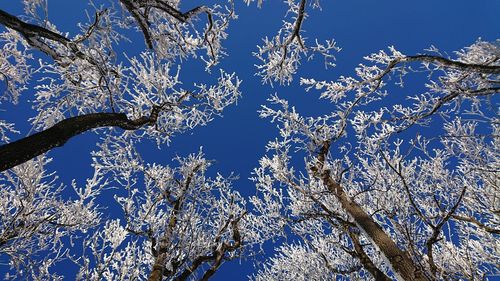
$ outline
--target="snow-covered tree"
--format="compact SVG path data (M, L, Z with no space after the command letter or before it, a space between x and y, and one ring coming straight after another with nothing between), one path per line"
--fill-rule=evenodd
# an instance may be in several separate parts
M94 201L95 197L100 193L102 180L97 174L87 181L86 187L77 187L74 183L70 188L75 189L76 199L64 199L65 186L58 181L58 177L53 173L47 171L45 166L50 160L41 156L4 172L0 178L0 195L2 199L0 203L0 254L8 256L9 265L15 270L16 274L12 275L8 273L1 277L9 280L22 277L26 279L37 280L51 280L54 276L49 270L53 265L67 258L68 251L67 238L76 237L81 233L93 228L101 216Z
M27 0L22 2L25 14L18 17L0 9L0 24L4 27L0 35L0 81L7 86L0 96L0 104L19 102L24 91L28 90L35 95L31 100L35 115L30 117L33 134L15 141L10 141L17 132L12 120L0 120L0 181L2 200L0 214L0 253L13 270L2 277L42 280L63 279L53 269L59 262L71 260L81 268L76 278L97 280L138 279L160 280L165 277L180 280L211 277L223 262L240 256L259 239L257 234L251 234L244 200L231 186L231 179L219 175L212 179L204 175L210 164L201 153L177 160L179 168L138 163L139 156L126 154L136 140L151 139L161 145L169 142L174 135L208 123L239 98L241 81L235 75L215 68L225 54L221 44L231 20L235 18L233 3L227 0L212 6L196 6L182 13L179 1L89 1L88 23L79 23L74 27L57 27L48 17L48 0ZM60 182L56 172L48 172L46 165L50 160L44 154L53 148L64 145L70 138L92 129L107 136L96 154L95 171L83 187ZM198 58L206 65L207 75L192 86L182 85L182 62ZM129 195L115 198L123 208L121 219L110 217L105 207L96 203L110 189L126 190ZM135 32L144 37L145 49L136 54L123 53ZM215 80L212 86L206 80Z
M180 280L195 279L208 280L225 261L246 256L251 249L262 242L260 232L253 227L254 216L246 210L244 198L232 187L232 176L224 177L218 173L213 179L204 175L211 165L211 161L206 160L202 152L183 158L176 157L177 166L173 167L144 163L129 143L115 139L108 139L101 145L101 151L94 154L94 166L98 175L110 180L109 184L117 186L126 191L123 195L116 195L115 199L122 208L124 220L110 219L84 239L83 255L78 252L71 258L82 267L76 278L84 280L162 280L166 278L170 280Z
M263 223L286 235L292 235L291 243L281 246L277 254L254 277L258 280L282 280L286 278L301 280L349 279L404 280L477 280L499 273L499 167L500 155L498 107L500 64L500 42L479 42L456 52L454 57L444 56L434 47L419 55L412 56L404 55L393 47L365 57L367 64L360 64L356 71L357 77L341 77L335 81L317 81L311 78L302 78L301 83L310 91L321 91L321 97L332 103L333 112L317 117L303 117L286 100L274 95L269 100L272 106L263 106L260 115L278 124L280 137L267 145L269 155L262 158L253 178L260 193L251 200L260 214L267 216ZM407 76L424 75L426 90L411 96L404 87Z
M105 141L94 155L95 173L82 188L73 183L72 188L77 195L77 200L66 200L62 198L64 187L54 175L46 172L43 165L49 161L44 158L35 159L10 170L0 184L2 199L0 213L2 220L0 226L0 252L9 256L9 264L16 269L16 274L7 274L4 278L11 279L22 278L38 280L48 280L64 278L53 269L62 261L71 260L79 267L76 280L161 280L165 278L176 280L198 279L205 280L212 276L223 263L232 259L243 258L262 242L261 231L254 227L256 218L246 210L245 200L232 186L233 176L224 177L218 173L213 179L205 175L212 162L205 159L202 151L184 158L176 157L177 166L173 167L144 163L129 142L113 138ZM120 189L114 200L122 207L122 215L116 219L108 216L105 206L100 206L95 201L100 194L111 189Z
M38 114L30 119L34 128L38 132L27 137L0 146L0 170L6 170L63 144L69 139L88 130L105 127L111 127L135 132L127 136L156 139L159 143L168 142L172 135L209 122L227 106L236 102L240 94L239 90L240 80L234 75L221 71L216 85L207 85L201 82L191 87L181 87L181 65L176 61L198 56L206 62L208 71L214 68L224 53L219 42L226 37L225 30L234 14L231 6L197 7L185 13L179 12L180 1L132 1L124 0L119 3L108 3L98 6L91 2L95 15L89 18L90 23L82 23L78 26L81 31L72 37L62 32L40 13L47 12L47 1L24 1L27 20L23 20L4 11L0 11L0 23L8 29L0 34L2 42L0 78L7 83L7 89L0 97L0 102L17 102L31 76L39 80L29 86L35 90L34 107ZM117 55L120 47L135 28L142 31L148 48L133 57ZM7 121L1 120L0 135L4 136L12 128ZM208 21L203 24L193 21L202 14L207 14ZM37 63L32 61L37 50L46 53Z

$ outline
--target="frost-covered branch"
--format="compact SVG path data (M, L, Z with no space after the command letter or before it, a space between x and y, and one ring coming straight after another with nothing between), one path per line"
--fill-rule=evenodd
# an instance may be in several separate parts
M35 280L59 278L50 268L55 264L66 259L67 249L67 238L74 236L95 226L100 221L100 214L95 208L94 198L106 184L106 181L96 175L88 180L86 186L82 188L73 183L72 187L77 195L77 199L64 200L60 197L68 189L59 183L57 176L47 171L45 166L51 161L43 157L38 157L21 165L1 174L0 181L0 196L3 198L0 203L0 256L8 257L9 265L15 274L5 278L31 279Z
M120 17L112 5L96 7L92 2L91 7L96 10L95 17L89 16L89 24L79 23L81 33L72 38L57 31L56 27L46 19L40 24L30 23L30 20L39 23L40 19L36 14L39 6L44 6L42 2L26 3L29 16L26 21L0 10L0 21L7 29L0 37L4 43L1 53L0 79L7 84L7 95L2 95L0 99L9 99L16 102L21 91L25 89L32 71L42 76L35 84L34 105L37 115L31 118L33 129L40 132L23 140L23 149L8 149L16 143L4 145L2 149L2 161L11 163L3 168L11 167L65 143L69 138L90 129L111 126L135 130L139 129L135 136L145 133L159 142L169 142L171 135L208 123L228 105L236 102L240 94L238 87L241 82L235 75L221 71L216 85L195 84L193 89L180 89L179 66L173 76L170 71L174 64L169 61L179 56L195 55L198 49L206 48L211 59L204 60L213 67L221 54L220 40L226 36L224 31L234 14L232 7L224 11L218 5L212 9L198 7L186 13L175 12L179 3L167 3L163 1L124 1L138 4L142 13L148 10L148 27L158 42L155 50L142 52L139 56L129 57L120 62L114 50L119 42L127 38L119 28L128 28L127 18ZM204 35L200 35L191 18L202 12L209 12L209 24ZM34 71L27 65L33 48L49 55L55 61L40 59L38 66ZM170 22L157 11L166 11L183 21ZM69 130L62 133L50 134L63 127ZM4 127L0 126L0 134L4 135ZM150 4L154 6L154 11L149 11ZM168 38L167 33L177 38ZM37 140L36 144L32 142L33 138ZM155 108L163 108L157 112ZM154 122L149 119L153 115Z
M54 148L62 146L71 138L89 130L105 127L115 127L127 130L136 130L144 126L150 126L155 124L159 114L163 109L164 106L154 106L150 115L135 119L129 119L125 114L113 113L95 113L69 118L59 122L50 128L13 142L5 144L0 146L0 171L4 171L25 162Z
M262 62L257 67L258 70L257 75L261 76L264 83L278 82L281 84L290 84L300 64L302 58L312 59L315 54L322 56L325 61L325 67L334 66L335 57L332 52L341 50L336 45L335 40L328 40L324 43L320 43L316 38L315 44L310 45L306 44L306 39L302 36L302 29L303 23L307 17L306 7L308 1L304 0L296 1L284 1L289 5L287 13L292 15L293 22L285 21L283 27L279 30L277 35L270 39L266 37L262 46L258 46L259 51L254 53L254 56ZM313 8L319 8L318 3L309 4ZM248 5L251 1L246 1ZM261 0L258 5L261 6Z

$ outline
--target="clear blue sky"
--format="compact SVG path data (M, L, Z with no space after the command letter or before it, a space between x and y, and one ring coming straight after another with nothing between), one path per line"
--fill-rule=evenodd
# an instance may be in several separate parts
M415 54L432 45L449 53L471 44L479 38L490 41L500 38L500 0L423 0L417 1L383 0L376 1L370 0L322 0L322 11L310 10L310 16L304 24L305 37L325 39L334 38L342 49L337 55L337 68L325 70L321 59L309 62L304 61L297 77L301 76L332 80L341 75L350 75L363 56L393 45L406 54ZM169 147L163 147L159 153L154 143L148 141L140 145L145 160L168 164L173 156L189 154L198 150L202 145L207 157L218 161L211 172L219 171L224 174L235 172L241 179L234 184L243 195L253 195L256 189L248 179L259 158L265 153L264 145L278 134L274 125L258 117L257 110L274 91L287 98L305 114L319 114L328 110L329 104L318 100L314 93L306 94L296 78L291 85L286 87L262 85L259 78L254 75L256 60L251 54L264 36L273 36L280 26L286 7L283 1L267 0L259 11L254 3L249 8L240 0L235 0L239 19L231 23L228 40L224 44L229 54L220 66L229 72L236 72L243 81L242 87L243 97L236 106L229 107L222 118L218 118L205 127L199 127L185 134L176 136ZM86 177L91 176L90 153L99 137L92 133L86 133L70 140L64 147L52 150L49 154L54 160L49 169L55 169L65 184L70 184L73 178L82 183ZM60 30L74 31L74 23L84 16L83 9L88 1L81 0L49 0L49 18L58 24ZM235 261L223 265L212 280L247 280L246 276L253 272L252 263ZM201 62L193 62L184 67L181 76L185 84L208 79ZM19 14L21 10L19 2L10 0L1 2L0 7L10 13ZM13 111L1 112L8 115L8 119L25 122L27 106L18 111L19 116L12 116ZM185 5L197 5L199 1L186 1ZM30 100L30 91L26 91L23 97ZM143 41L139 37L137 46L142 47ZM29 131L23 130L23 136Z

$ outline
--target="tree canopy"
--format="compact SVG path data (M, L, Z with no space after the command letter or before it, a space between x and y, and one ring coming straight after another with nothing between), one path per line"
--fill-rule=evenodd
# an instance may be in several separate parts
M471 10L480 4L468 3L462 12L472 12L465 21L475 32L463 31L464 37L443 48L430 41L412 49L376 44L375 35L350 34L358 24L378 26L368 19L345 20L362 12L343 15L335 11L343 5L326 1L288 0L281 3L260 0L200 2L173 0L96 0L70 4L79 8L62 15L64 3L53 0L25 0L0 6L0 271L5 280L209 280L227 267L233 267L232 279L273 280L492 280L499 275L500 195L500 147L499 128L500 40L491 16L480 17ZM363 3L372 14L383 13L397 17L398 7ZM223 144L221 157L204 147L211 142ZM249 96L263 96L258 109L246 106ZM414 34L402 23L408 42L427 37ZM482 8L500 12L500 5L487 0ZM225 168L218 158L246 164ZM224 127L218 123L228 111L231 124ZM352 41L350 51L337 36L345 30L344 42ZM250 110L261 119L255 122L243 113ZM352 58L360 44L369 51ZM252 83L256 92L245 92L245 83ZM330 27L341 22L333 14L352 26ZM196 134L202 129L208 130L204 138ZM187 153L180 144L192 143ZM345 52L352 63L340 59ZM259 125L266 134L254 133ZM455 12L452 2L443 5ZM234 273L245 267L245 275ZM261 146L254 150L248 143Z

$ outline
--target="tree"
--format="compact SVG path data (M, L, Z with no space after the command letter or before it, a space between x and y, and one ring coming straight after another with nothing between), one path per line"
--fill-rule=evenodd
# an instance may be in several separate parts
M267 216L266 225L273 225L277 232L286 226L301 241L281 246L278 254L256 276L256 280L281 280L293 276L300 279L373 278L386 281L396 277L401 280L482 279L491 274L498 274L498 253L496 241L500 232L498 225L498 164L500 160L498 149L498 107L492 97L500 91L498 87L500 42L478 42L456 53L456 59L444 57L433 47L428 54L406 56L392 47L366 57L370 64L361 64L356 70L358 77L344 77L332 82L301 79L307 90L322 90L321 97L330 100L335 108L333 113L318 117L303 117L284 99L274 96L269 100L277 109L264 106L260 114L279 124L281 138L267 144L271 154L261 159L259 168L255 169L254 179L261 194L251 199L260 214ZM425 73L430 79L426 84L427 92L408 97L403 105L388 83L392 77L402 88L409 73ZM304 157L303 167L293 156Z
M71 39L60 34L54 25L36 14L41 7L47 7L44 1L24 1L27 13L38 25L25 22L4 11L0 11L0 23L7 27L1 38L4 43L2 50L2 76L7 84L7 90L2 99L16 102L22 89L33 72L41 73L44 81L37 86L35 107L39 114L32 119L33 126L40 132L0 147L0 167L2 171L11 168L64 143L69 139L85 131L108 126L135 131L137 136L148 136L160 142L168 142L172 134L205 124L222 111L226 106L235 102L240 94L238 90L240 80L233 74L228 74L221 70L221 75L217 85L209 86L200 83L194 86L196 90L186 90L179 87L180 65L177 70L170 70L174 59L196 56L200 49L206 49L209 57L205 60L208 68L216 64L221 54L220 41L226 36L224 31L233 15L232 9L227 8L227 14L202 6L183 14L179 11L176 4L159 1L125 1L120 1L137 22L143 32L149 50L144 51L137 57L126 57L123 63L116 53L117 44L127 39L120 30L130 26L128 15L119 16L119 10L113 7L95 7L95 17L91 23L81 25L82 32ZM39 69L33 70L27 61L31 57L31 49L40 50L54 61L42 61ZM191 20L202 12L208 14L208 22L203 33L198 33ZM5 135L4 125L0 134Z
M0 194L3 199L0 206L0 251L2 255L8 255L9 263L17 273L13 276L7 272L4 277L6 280L24 277L25 279L42 280L53 279L49 271L51 266L65 258L68 245L64 243L64 239L82 232L86 232L94 226L95 221L99 219L100 214L95 208L94 198L99 189L100 180L97 176L88 181L86 187L82 188L72 185L78 195L76 199L70 200L63 200L62 195L65 190L64 185L60 184L54 174L46 171L45 166L50 160L42 156L28 162L3 173L0 179Z
M77 276L81 279L103 280L136 279L161 280L165 278L176 280L198 279L207 280L214 274L224 261L233 259L242 255L255 244L259 244L261 239L257 230L253 229L252 216L245 209L245 201L231 186L231 177L226 178L218 174L214 179L204 176L211 163L205 159L201 151L185 158L177 157L178 166L173 168L156 164L147 165L143 163L130 145L113 139L105 142L101 147L101 151L95 154L95 165L97 173L104 175L109 174L109 178L114 180L128 192L126 196L116 198L122 208L125 220L125 227L121 225L119 220L108 220L102 230L97 230L84 241L83 254L71 257L81 268ZM90 264L92 260L98 261L96 265Z
M139 145L152 141L163 148L175 135L206 124L241 97L241 79L216 67L227 54L223 47L231 21L237 18L233 0L210 6L195 6L181 1L143 0L91 1L87 23L78 23L76 30L65 26L63 32L50 20L47 0L23 0L24 15L16 16L0 9L0 24L6 27L0 35L0 78L6 89L0 96L0 105L30 101L36 115L28 120L33 127L28 136L11 142L17 126L7 117L0 121L0 212L0 258L11 266L4 279L62 280L69 277L59 270L70 262L78 280L208 280L227 260L258 258L254 280L358 280L476 280L498 274L499 194L498 88L500 71L500 41L489 42L480 40L450 56L432 46L422 54L405 55L394 47L364 57L369 62L356 67L356 77L342 76L330 82L306 75L298 80L306 91L319 92L322 99L330 101L328 114L304 118L288 101L275 93L261 109L260 116L278 124L280 136L266 146L268 153L261 159L251 178L258 192L247 201L234 187L237 176L209 172L214 162L206 159L203 150L160 164L144 159ZM263 82L281 90L297 81L300 64L319 55L327 68L335 65L333 52L341 51L334 40L307 39L304 29L311 13L321 10L321 1L288 0L282 25L272 37L266 37L253 55L258 61L255 73ZM64 183L51 166L51 150L90 129L102 137L92 155L92 174L83 183ZM185 62L203 63L206 73L191 88L183 85ZM275 246L276 255L266 260L261 254L266 245ZM421 93L413 94L416 80L426 86ZM137 52L130 52L130 43L145 47ZM27 100L25 90L35 95ZM268 4L258 0L257 7Z
M95 153L95 173L83 188L73 183L72 187L78 196L77 200L65 200L59 199L65 186L57 183L57 178L43 170L47 159L32 160L5 173L6 177L0 184L0 193L5 199L1 204L2 226L0 236L0 248L3 254L9 255L11 265L17 269L17 274L4 276L8 279L21 278L40 280L60 279L64 277L52 272L52 268L59 262L69 259L79 266L76 280L161 280L165 278L173 280L184 280L196 278L203 280L210 278L225 261L247 255L254 245L261 243L262 238L252 222L255 218L245 210L245 199L232 189L232 178L219 175L214 178L205 177L205 173L211 164L200 151L185 158L177 157L178 167L145 164L129 144L116 139L108 139L101 146L101 151ZM115 195L115 199L121 205L124 222L117 218L109 218L95 202L103 191L114 186L126 190L125 196Z
M14 274L7 273L6 279L22 278L39 280L62 279L51 268L68 258L80 267L77 279L112 280L116 278L161 280L164 276L178 280L198 277L208 280L224 261L238 256L260 238L250 232L242 197L231 189L231 179L205 177L205 172L210 164L201 153L178 159L179 168L139 163L139 156L124 153L133 151L130 144L148 137L159 144L168 143L173 135L206 124L240 96L238 77L222 70L214 86L198 83L191 89L180 87L181 65L176 61L199 56L206 65L208 73L214 68L223 54L220 43L226 36L225 30L234 15L232 6L196 7L183 14L179 9L180 1L132 1L106 2L99 6L89 2L95 13L88 23L79 24L80 32L72 37L58 29L48 18L47 1L23 1L25 15L22 19L0 9L0 22L6 29L1 33L0 68L1 79L6 83L6 89L0 97L0 102L18 103L22 91L36 78L34 105L37 115L31 119L35 134L10 142L10 134L16 132L14 124L0 120L0 134L4 143L0 146L1 194L7 199L2 202L0 229L0 253L7 256ZM45 165L51 161L44 154L53 148L64 145L70 138L86 131L111 126L105 133L106 139L96 157L103 161L94 163L95 172L83 188L72 182L71 187L76 198L67 199L68 189L53 172L47 172ZM109 217L96 202L105 190L112 187L128 190L128 197L115 199L123 206L125 223ZM119 55L121 45L126 44L136 26L143 35L147 49L136 55ZM196 22L201 13L207 15L206 22ZM78 252L69 251L78 243L82 245ZM40 66L36 66L34 59L39 57ZM138 183L131 177L141 178ZM205 49L206 57L200 56Z

